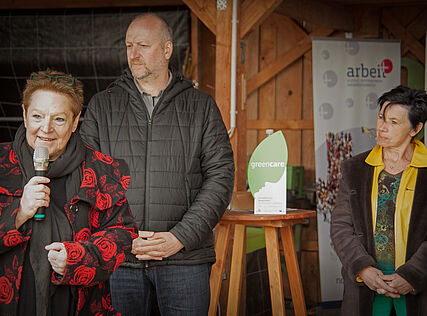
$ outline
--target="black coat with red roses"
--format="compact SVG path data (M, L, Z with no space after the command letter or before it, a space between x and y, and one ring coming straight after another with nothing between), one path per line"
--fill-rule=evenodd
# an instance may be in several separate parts
M130 251L132 238L136 237L136 226L128 205L125 195L130 179L127 166L122 160L117 160L86 147L85 160L80 167L81 175L81 181L78 192L65 206L65 211L73 231L73 241L63 242L67 252L67 259L66 270L63 276L53 273L50 281L54 284L63 284L78 287L78 315L120 315L111 307L108 278L119 265L125 261L125 255ZM4 316L15 315L18 303L24 257L32 231L32 220L28 222L17 231L15 224L16 215L23 189L23 179L16 155L10 143L0 145L0 315ZM87 217L84 221L76 221L78 216Z

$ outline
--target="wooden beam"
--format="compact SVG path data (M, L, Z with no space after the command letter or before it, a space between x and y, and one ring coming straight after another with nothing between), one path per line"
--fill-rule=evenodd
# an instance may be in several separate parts
M234 132L235 136L231 138L231 142L235 156L235 191L242 191L246 190L247 158L247 131L246 127L247 113L246 107L243 105L246 101L246 96L243 87L246 83L245 82L246 74L242 59L242 50L239 44L237 45L236 62L236 81L237 79L236 88L236 110L237 114L236 121L236 128ZM239 21L240 12L241 8L240 1L237 1L237 18ZM239 27L237 27L237 39L240 39Z
M241 108L246 110L246 120L254 120L260 119L258 109L259 91L256 91L249 96L247 96L246 88L247 84L247 78L250 78L258 72L260 68L260 63L262 60L260 56L260 26L248 34L247 38L245 40L245 62L243 66L245 70L246 75L242 84L242 97L244 101ZM247 136L246 155L249 157L252 153L258 144L258 130L246 130L246 121L243 127L246 131ZM246 182L246 172L244 175Z
M380 21L379 17L381 16L381 8L369 8L361 7L359 8L354 8L353 11L354 22L353 37L356 38L379 38L380 36L379 32L380 28Z
M331 28L346 31L353 31L354 28L353 21L352 11L342 6L332 5L323 1L313 0L286 0L281 3L275 11L275 12L295 19L299 21L305 21L319 28Z
M303 39L307 37L307 32L291 18L274 12L268 17L268 22L275 26L277 30L277 34L278 38L282 39L286 38L286 40L280 40L279 46L290 47L294 46L298 41ZM278 49L278 56L285 50Z
M137 0L90 0L92 1L84 0L40 0L36 1L32 0L2 0L0 3L0 10L17 9L41 9L64 8L90 8L113 7L133 7L170 6L183 5L183 0L143 0L145 1Z
M303 88L302 97L302 120L313 120L313 90L312 67L312 50L311 50L305 54L303 58L303 77L302 90ZM304 183L315 183L315 163L314 129L302 131L302 155L301 159L304 170Z
M281 4L282 0L246 0L241 4L240 26L240 38L244 38L251 29L257 25L261 24L277 7Z
M275 62L272 63L267 67L248 80L246 88L247 96L260 87L296 60L304 55L308 51L311 49L311 36L326 36L330 35L334 31L331 29L324 30L320 30L312 33L304 39L298 42L294 47L283 54L277 58Z
M425 0L335 0L334 2L347 6L363 5L368 6L379 6L383 7L388 6L388 7L395 6L400 6L398 7L406 6L425 5ZM322 0L319 2L330 2L327 0Z
M400 24L397 21L387 10L383 10L382 20L382 24L397 38L403 41L407 46L410 50L412 54L416 56L419 61L424 65L425 63L425 49L423 45L415 38Z
M303 119L302 114L302 96L303 74L303 58L301 57L290 65L281 71L271 82L275 82L277 86L275 104L276 112L275 120L299 120ZM277 50L279 56L293 47L297 42L306 38L308 34L301 27L294 22L291 18L274 13L269 17L269 21L275 17L278 24L278 38L288 40L279 40ZM302 143L302 130L286 130L286 141L288 148L293 148L288 153L288 165L301 165L301 159L303 150Z
M196 15L192 12L191 13L191 66L193 70L191 79L194 80L199 83L200 78L199 77L199 61L198 63L199 57L199 21Z
M208 0L182 0L183 3L187 5L190 9L207 28L214 34L216 34L217 11L216 6L216 1Z
M426 7L417 17L417 18L412 21L407 27L407 31L411 33L417 40L420 40L426 36L426 29L427 13L427 9Z
M232 16L232 7L231 2L229 0L225 10L216 10L216 19L221 22L217 24L216 48L215 77L215 99L221 112L223 120L228 130L230 126L230 104L231 70L231 52L232 22L231 24ZM214 2L210 0L208 1Z
M276 27L272 22L270 18L259 27L260 31L259 33L260 39L259 49L260 57L260 71L264 70L267 67L277 58L278 40L277 31ZM257 120L276 120L276 92L277 88L275 80L271 80L260 88L258 91L258 105L257 109L258 115ZM257 143L261 142L265 137L265 131L258 131Z
M246 125L247 129L254 129L258 130L273 129L277 130L281 129L296 130L314 130L314 120L248 120Z

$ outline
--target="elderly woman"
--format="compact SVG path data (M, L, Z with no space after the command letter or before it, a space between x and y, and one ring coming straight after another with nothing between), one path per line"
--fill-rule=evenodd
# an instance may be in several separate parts
M63 73L49 70L32 74L23 93L23 105L24 126L19 127L13 143L0 144L0 314L4 316L11 315L117 315L111 306L108 280L111 273L125 260L125 256L130 250L136 227L125 197L130 178L126 164L85 146L76 131L82 107L83 97L82 85L77 79ZM33 151L39 147L47 148L50 161L45 176L36 176L33 164ZM45 207L45 220L33 220L36 213L40 207Z
M344 280L344 296L341 310L343 315L389 315L394 311L398 315L427 315L427 148L419 141L414 138L426 122L427 116L427 97L424 91L418 91L403 86L399 86L379 97L380 110L377 119L377 146L370 151L358 155L344 162L342 166L342 174L336 206L332 213L331 228L331 237L336 251L342 263L342 273Z

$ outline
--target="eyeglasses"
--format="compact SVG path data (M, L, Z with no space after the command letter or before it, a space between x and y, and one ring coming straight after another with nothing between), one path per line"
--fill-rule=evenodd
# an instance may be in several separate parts
M61 85L67 87L71 87L74 85L75 81L75 79L71 77L65 76L53 76L46 74L36 74L31 76L31 80L44 80L48 79L50 80L54 80Z

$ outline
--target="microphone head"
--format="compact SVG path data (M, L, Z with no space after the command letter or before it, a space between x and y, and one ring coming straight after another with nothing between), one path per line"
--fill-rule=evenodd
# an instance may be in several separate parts
M36 171L46 171L48 167L49 161L49 152L48 148L43 146L38 146L40 147L36 147L34 151L33 158L34 167Z

